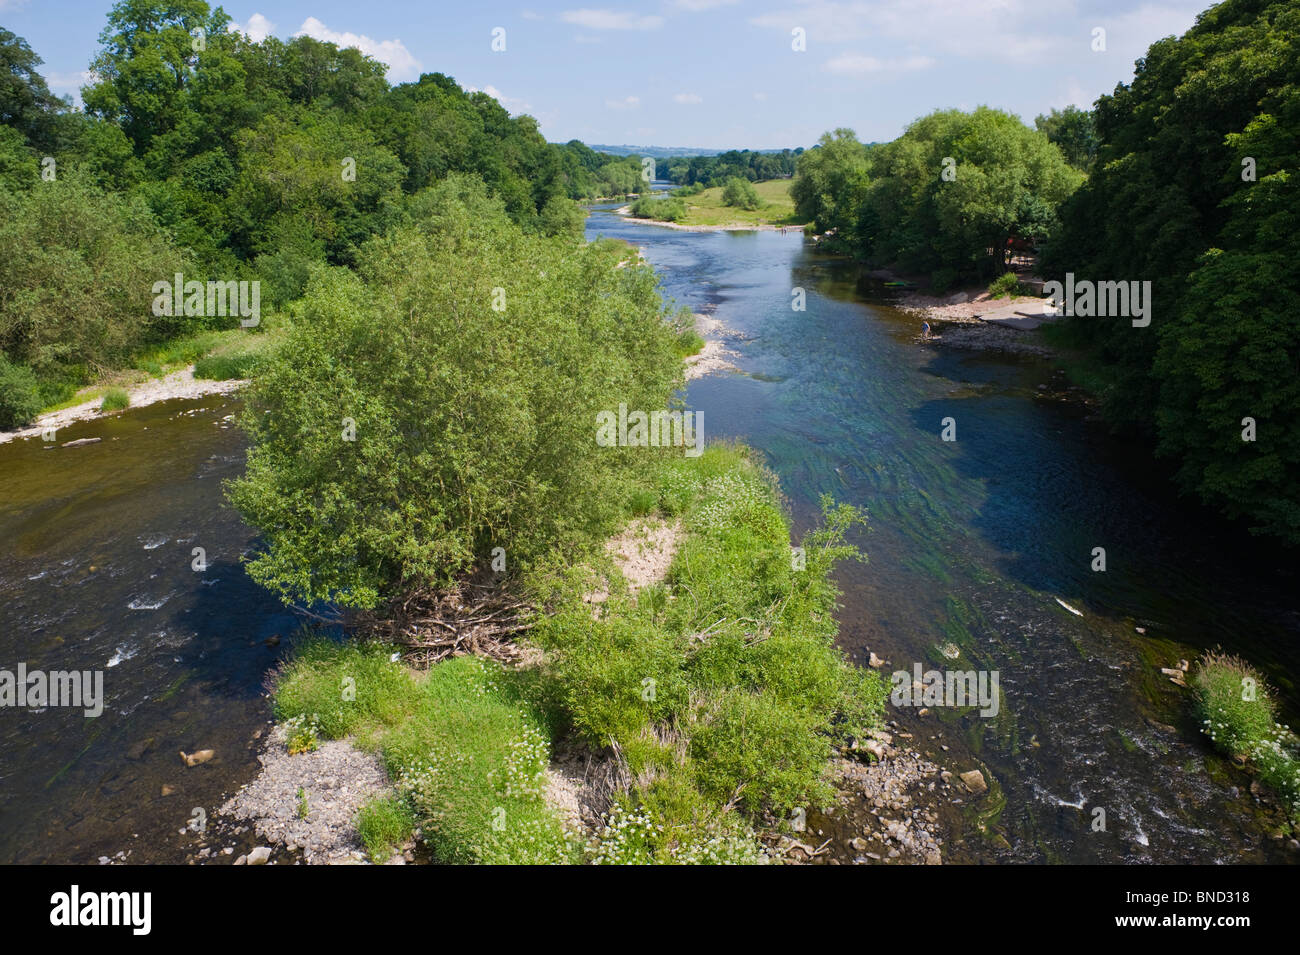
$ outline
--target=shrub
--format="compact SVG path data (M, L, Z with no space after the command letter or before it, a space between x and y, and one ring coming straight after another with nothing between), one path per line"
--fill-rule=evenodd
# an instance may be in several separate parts
M762 203L752 183L745 179L738 177L731 177L725 183L722 194L722 203L727 206L736 207L751 211L759 208Z
M687 216L688 210L686 203L679 198L674 197L664 198L656 198L648 196L643 196L632 203L629 210L629 214L634 217L662 221L678 222Z
M31 370L23 365L12 363L0 354L0 428L9 429L24 426L39 414L43 406L39 393L37 378Z
M1200 661L1192 682L1195 705L1205 733L1221 751L1237 759L1249 760L1262 779L1278 793L1293 820L1300 823L1300 759L1297 755L1297 739L1286 726L1276 722L1276 706L1272 691L1258 672L1239 657L1208 651Z
M102 398L100 411L117 411L125 409L130 406L130 395L126 390L120 387L114 387L107 390Z
M381 864L391 857L395 849L411 837L415 827L415 821L409 806L401 799L387 795L374 797L359 810L357 821L358 832L373 863Z
M996 278L988 287L988 295L993 298L1021 296L1031 294L1031 290L1019 282L1017 274L1013 272L1005 272Z
M594 438L598 413L619 408L665 409L683 373L652 270L641 266L614 268L619 251L523 234L484 195L479 206L454 196L434 204L426 220L372 241L361 254L363 279L342 270L318 272L284 341L268 356L248 394L243 422L252 439L246 474L230 487L230 496L248 521L262 530L268 547L247 565L250 575L288 601L328 600L368 608L408 588L445 582L486 560L496 542L509 541L512 569L524 569L550 552L603 538L619 515L624 478L650 466L652 449L600 447ZM355 441L343 439L345 416L355 421Z

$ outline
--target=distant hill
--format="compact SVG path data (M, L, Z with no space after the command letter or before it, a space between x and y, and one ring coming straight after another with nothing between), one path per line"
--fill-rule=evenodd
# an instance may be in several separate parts
M588 144L589 148L595 151L620 156L635 155L656 158L708 156L719 155L730 150L686 147L670 147ZM781 153L782 149L750 150L761 153Z

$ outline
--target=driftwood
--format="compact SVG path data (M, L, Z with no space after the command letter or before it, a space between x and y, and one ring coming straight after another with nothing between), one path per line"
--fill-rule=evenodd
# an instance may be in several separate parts
M379 610L352 614L345 625L361 634L403 647L407 662L426 667L448 657L472 653L506 662L517 661L524 651L514 642L516 636L533 628L532 617L536 607L506 586L464 580L447 587L414 590Z

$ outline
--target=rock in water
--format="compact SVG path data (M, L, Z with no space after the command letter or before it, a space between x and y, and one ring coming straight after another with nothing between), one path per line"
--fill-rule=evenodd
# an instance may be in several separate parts
M262 865L267 864L272 850L268 847L255 847L247 858L247 865Z
M975 794L983 793L988 789L987 784L981 771L977 769L960 773L960 778L969 791Z
M187 767L192 767L206 762L212 759L215 755L214 750L208 749L203 749L190 754L180 751L180 755Z

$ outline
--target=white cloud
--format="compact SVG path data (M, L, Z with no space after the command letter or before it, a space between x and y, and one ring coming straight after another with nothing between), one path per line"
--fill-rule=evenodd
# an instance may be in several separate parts
M521 14L522 19L533 20L535 21L544 19L543 15L537 13L531 10L524 10Z
M602 37L579 34L573 37L574 42L581 44L598 44L604 42Z
M694 93L680 93L673 96L674 101L680 104L691 105L699 104L703 102L703 98L699 95Z
M756 92L752 94L754 100L758 102L762 102L766 101L768 94L764 92Z
M466 87L466 91L470 93L477 92L482 92L494 98L512 114L516 114L529 111L531 107L529 103L520 98L506 96L495 87L489 84L483 87Z
M794 26L806 29L809 47L868 41L886 43L889 48L923 49L930 53L990 56L1006 61L1041 61L1064 46L1062 31L1077 19L1076 0L869 0L808 0L788 9L770 12L751 18L753 24L780 30L787 37Z
M75 104L81 105L80 92L81 87L98 81L99 77L92 70L66 72L52 71L43 74L51 91L56 95L60 97L67 95L71 96Z
M604 102L608 108L619 110L635 109L640 106L640 101L638 97L629 95L621 100L614 100L608 99Z
M236 21L232 21L227 27L228 32L237 32L247 35L254 43L260 43L275 30L276 25L260 13L253 13L246 24L241 25Z
M725 6L733 5L739 2L739 0L673 0L672 6L691 12L700 12Z
M406 48L400 40L377 41L367 36L345 32L341 33L331 30L314 17L308 17L294 37L305 35L324 42L331 42L341 47L353 47L387 65L389 81L398 82L418 80L421 70L421 64Z
M563 21L590 29L605 30L653 30L661 26L664 21L662 17L650 15L642 16L629 12L594 9L578 9L562 12L561 17Z
M876 57L856 54L844 54L824 63L824 69L829 72L846 75L886 72L892 73L913 71L928 68L936 62L929 57L917 56L898 59L880 59Z

